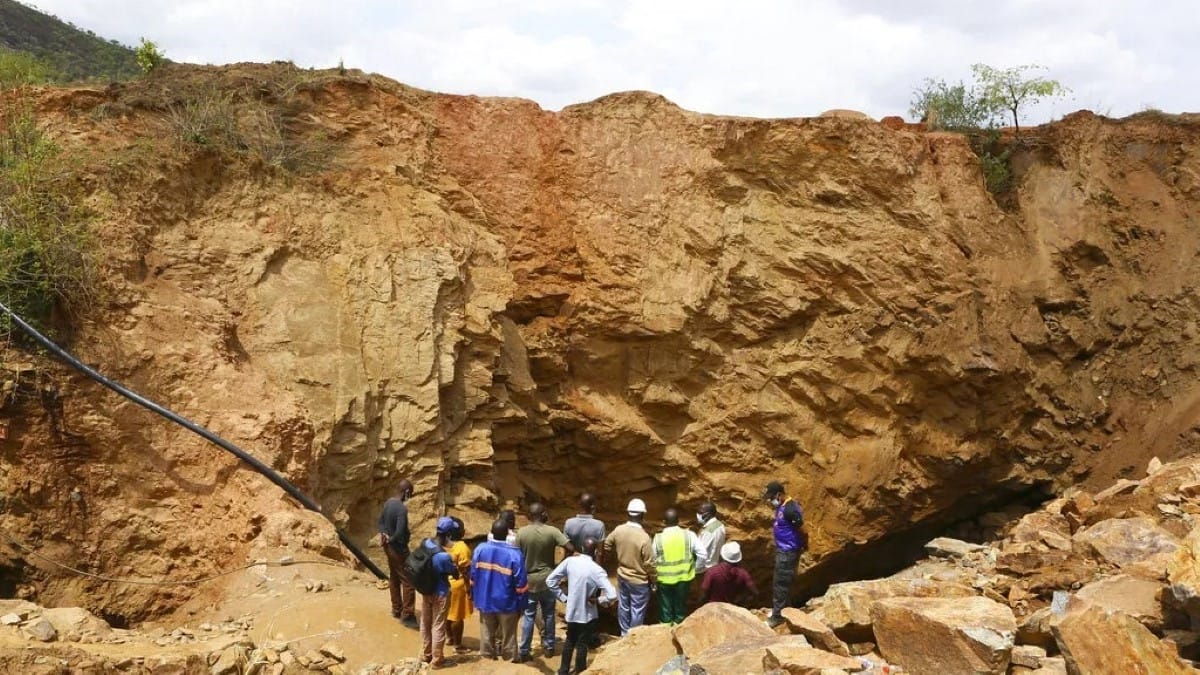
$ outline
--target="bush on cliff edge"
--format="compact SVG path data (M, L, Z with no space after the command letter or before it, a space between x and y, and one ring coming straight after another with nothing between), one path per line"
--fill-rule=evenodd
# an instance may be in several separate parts
M75 313L94 299L96 278L95 246L90 228L91 212L83 205L83 194L66 158L57 144L40 129L30 101L21 90L0 90L0 299L11 309L31 322L45 326L54 312ZM10 338L13 326L6 315L0 318L0 339Z

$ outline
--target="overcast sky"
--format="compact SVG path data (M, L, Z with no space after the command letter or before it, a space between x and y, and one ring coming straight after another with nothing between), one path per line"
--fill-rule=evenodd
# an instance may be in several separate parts
M423 88L454 93L527 97L549 110L631 88L655 91L693 111L775 118L814 115L831 108L857 109L876 117L906 113L912 91L924 78L969 79L969 64L980 61L999 68L1035 62L1074 91L1066 100L1031 111L1032 123L1082 108L1116 116L1154 107L1171 112L1199 111L1200 4L1195 0L744 0L387 0L31 0L32 5L104 36L134 45L142 35L158 43L171 60L203 63L290 60L301 66L332 67L339 62Z

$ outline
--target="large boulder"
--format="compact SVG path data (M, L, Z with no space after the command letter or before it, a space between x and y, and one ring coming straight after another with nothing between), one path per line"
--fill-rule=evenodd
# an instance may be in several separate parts
M808 646L799 641L784 639L766 647L766 653L761 662L762 672L781 671L790 675L819 675L834 670L840 670L852 673L865 670L864 662L846 655L838 655Z
M1008 667L1017 627L1012 611L1007 606L982 597L965 598L896 598L881 600L872 605L871 617L879 650L885 659L915 673L1004 673Z
M1167 576L1171 597L1175 604L1188 614L1193 629L1200 629L1200 527L1195 527L1185 538L1168 565Z
M1094 673L1131 673L1161 675L1181 675L1194 672L1180 660L1174 649L1161 641L1139 622L1122 612L1108 610L1085 600L1073 599L1065 614L1054 622L1053 629L1057 644L1066 661L1067 670L1072 675L1088 675Z
M707 603L694 612L673 629L674 641L680 651L691 659L705 651L727 642L747 643L760 638L774 638L778 636L763 621L746 609L728 603Z
M54 627L61 634L93 635L99 637L108 637L112 632L112 628L107 622L85 609L77 607L69 608L55 608L43 610L43 615Z
M1151 519L1143 517L1104 520L1075 534L1073 539L1079 549L1115 566L1122 568L1149 561L1160 556L1173 554L1179 547L1179 539L1160 527Z
M678 654L670 626L665 624L656 624L633 628L623 639L610 642L597 652L597 656L587 671L596 675L654 675L660 667Z
M884 579L836 584L829 587L819 606L812 612L812 616L831 628L842 638L851 642L869 641L872 621L871 608L876 601L896 597L971 597L977 594L975 590L963 584L944 582L920 578L889 577Z
M834 633L832 629L816 618L808 613L796 608L785 608L781 613L791 633L802 635L815 647L845 657L850 656L848 646Z
M1163 584L1125 574L1121 574L1095 581L1086 585L1077 592L1077 597L1108 610L1118 611L1128 615L1142 623L1153 631L1161 631L1164 621L1164 614L1161 599Z
M783 637L776 635L770 637L740 638L715 645L697 654L688 654L688 659L693 668L692 672L700 671L712 675L755 673L762 673L764 660L767 656L767 648L784 640L798 641L807 647L807 641L801 636Z

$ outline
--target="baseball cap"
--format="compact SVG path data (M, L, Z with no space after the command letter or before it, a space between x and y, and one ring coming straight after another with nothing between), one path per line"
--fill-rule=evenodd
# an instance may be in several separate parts
M784 487L782 483L778 481L770 481L767 485L762 497L765 499L780 493L784 492Z
M638 514L642 514L646 513L646 506L643 500L639 498L634 498L628 503L627 510L628 513Z
M440 535L453 533L457 529L457 524L453 518L447 516L443 516L438 519L436 526L436 532Z

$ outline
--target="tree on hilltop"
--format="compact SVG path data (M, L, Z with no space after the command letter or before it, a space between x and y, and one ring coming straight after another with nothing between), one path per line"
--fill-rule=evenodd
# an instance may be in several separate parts
M1003 111L1011 114L1016 136L1020 133L1020 111L1023 106L1035 104L1045 98L1057 98L1065 95L1071 91L1056 80L1028 76L1029 71L1044 70L1040 65L1024 65L1000 70L984 64L972 64L972 71L979 86L981 100L983 105L996 113Z
M970 66L975 80L970 86L963 83L948 84L943 80L926 79L921 87L914 91L909 113L926 121L930 128L963 131L969 131L995 128L1011 115L1012 123L1019 137L1021 112L1027 107L1047 98L1059 97L1069 93L1069 89L1056 80L1030 76L1030 71L1043 70L1041 66L1025 65L1001 69L978 63Z

